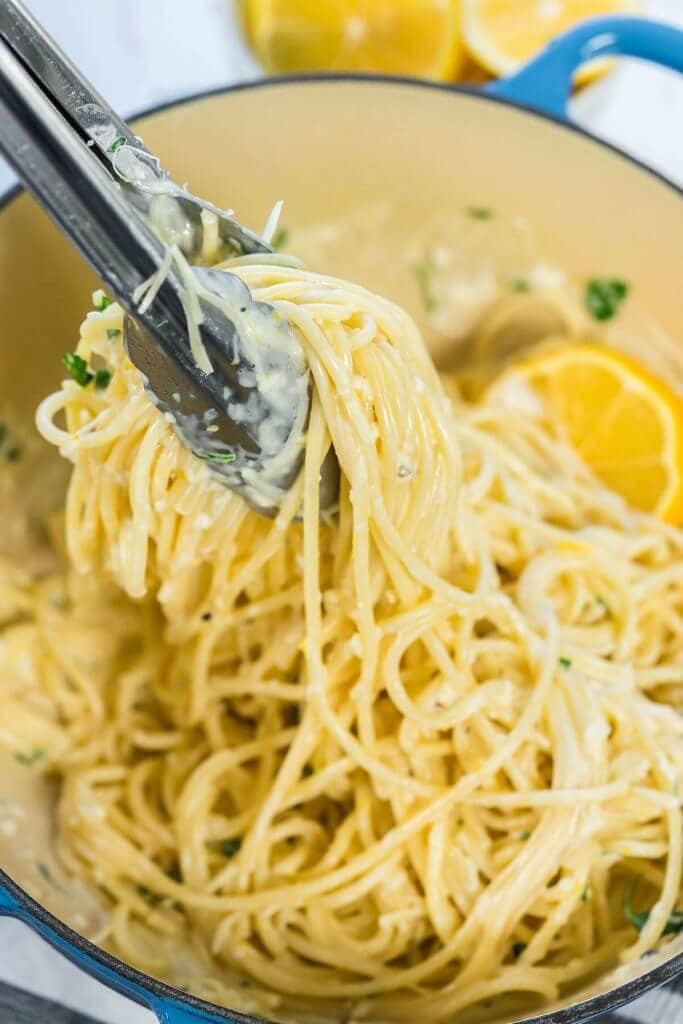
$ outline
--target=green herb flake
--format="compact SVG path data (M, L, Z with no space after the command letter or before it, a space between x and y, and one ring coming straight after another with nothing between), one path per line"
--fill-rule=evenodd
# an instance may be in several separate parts
M55 885L54 879L52 875L50 870L46 864L42 862L37 862L36 867L41 876L50 884Z
M562 656L558 659L561 667L565 670L569 670L572 666L572 662L570 658Z
M527 278L520 276L512 276L509 281L510 286L513 291L519 293L527 293L531 291L531 285Z
M108 369L98 369L94 375L94 385L96 389L103 390L107 388L112 378L112 372Z
M284 248L288 242L290 233L288 228L284 226L280 226L276 231L270 243L272 249L278 251Z
M228 464L232 463L236 461L236 457L235 453L206 451L202 452L195 450L192 452L197 457L206 461Z
M512 945L512 951L515 959L518 959L527 948L527 943L517 942Z
M106 332L106 337L107 335L108 340L112 340L117 337L121 335L121 330L117 328L108 328Z
M433 313L438 309L439 303L434 288L434 267L430 260L427 258L415 266L415 273L423 305L425 309L428 313Z
M598 595L595 599L596 604L601 608L607 613L611 612L610 611L610 607L607 601L603 597Z
M599 321L606 321L612 319L629 293L629 286L626 281L616 278L595 278L588 281L585 288L584 299L586 307L593 317Z
M93 374L89 371L87 363L82 357L72 352L63 354L62 362L72 379L78 384L83 387L88 386L93 379Z
M469 217L473 219L483 221L492 219L493 215L493 211L491 208L475 206L471 206L467 208L466 212Z
M3 451L5 460L9 462L16 462L20 460L22 456L22 451L19 446L13 445L9 447L4 447L10 443L11 437L8 426L4 422L0 422L0 447Z
M529 840L531 836L531 832L526 830L522 831L519 835L519 840L524 842Z
M119 135L112 143L108 148L107 153L113 154L117 152L120 148L126 144L126 140L124 136Z
M137 893L148 903L151 905L156 905L164 898L158 893L153 891L143 884L139 884L135 887Z
M220 849L223 856L230 859L238 853L242 845L242 839L238 837L224 839L220 844Z
M46 757L46 752L42 749L36 748L29 752L15 751L14 756L15 760L20 764L24 766L30 766L34 765Z
M638 880L634 878L630 885L625 892L624 909L626 916L635 929L640 933L648 923L652 910L635 912L632 906L632 900L635 888ZM670 914L663 931L663 935L674 934L678 934L683 932L683 911L675 910Z
M581 902L587 902L589 898L589 892L588 888L584 888L580 896Z
M102 289L98 289L93 294L93 302L97 311L103 312L105 310L112 304L112 300L106 295Z

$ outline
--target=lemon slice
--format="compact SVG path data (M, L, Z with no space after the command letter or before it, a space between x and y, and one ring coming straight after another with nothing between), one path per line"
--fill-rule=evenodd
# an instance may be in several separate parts
M484 400L489 404L535 415L543 419L577 450L596 475L610 488L620 494L633 506L657 514L671 522L683 523L683 399L634 359L601 345L581 343L544 350L504 371L488 388Z
M490 72L500 76L509 74L534 55L550 41L583 19L610 14L634 13L642 9L642 0L513 0L462 0L462 18L465 43L472 56ZM595 76L597 70L610 65L611 61L596 61L586 67L577 77L585 81Z
M343 70L394 73L445 80L455 77L464 63L464 47L461 39L458 0L244 0L243 11L248 36L257 57L268 71L278 73L324 70Z

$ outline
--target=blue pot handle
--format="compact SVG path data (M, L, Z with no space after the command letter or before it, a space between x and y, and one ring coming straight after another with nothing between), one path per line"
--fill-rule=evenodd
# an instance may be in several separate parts
M91 976L123 995L148 1008L154 1013L161 1024L251 1024L253 1018L230 1012L215 1014L171 998L165 998L151 991L137 981L116 971L114 967L99 960L87 949L79 948L52 928L49 923L37 920L30 911L3 881L3 873L0 868L0 918L7 916L21 920L56 949ZM32 1009L36 1022L49 1019L45 1012L45 1001L29 993L21 992L22 1007ZM71 1010L68 1020L74 1024L96 1024L91 1018L87 1018ZM4 1024L4 1017L0 1016L0 1024ZM56 1016L55 1024L62 1018Z
M585 63L595 59L618 55L643 59L683 73L683 31L673 26L643 18L625 16L596 18L581 23L551 43L536 57L510 76L486 87L485 91L492 95L535 108L560 119L568 119L567 105L575 72Z

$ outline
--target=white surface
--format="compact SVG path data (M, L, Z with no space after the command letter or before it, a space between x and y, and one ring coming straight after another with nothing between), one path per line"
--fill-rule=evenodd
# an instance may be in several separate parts
M258 69L241 42L230 7L224 0L28 0L30 6L111 103L126 116L161 101L259 75ZM579 97L574 104L574 115L580 123L623 148L683 185L683 79L660 69L629 62ZM154 1015L128 1002L82 974L18 923L0 919L0 978L52 998L110 1024L152 1024ZM647 0L648 13L683 25L683 0ZM666 996L647 996L647 1019L675 1024L670 1012L660 1000ZM0 193L11 180L8 169L0 164ZM638 1008L633 1006L628 1013L635 1016Z

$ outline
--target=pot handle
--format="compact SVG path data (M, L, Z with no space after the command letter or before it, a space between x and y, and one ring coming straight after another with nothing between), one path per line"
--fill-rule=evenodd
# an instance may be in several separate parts
M214 1015L203 1008L185 1004L170 997L163 997L151 991L137 981L116 972L114 968L93 955L89 949L79 948L54 930L48 922L36 920L20 900L3 881L3 873L0 868L0 920L4 917L12 917L24 922L58 951L84 970L92 977L151 1011L161 1024L255 1024L255 1019L238 1013L232 1014L228 1011ZM91 1018L46 1001L32 993L0 985L0 1024L7 1019L3 1013L5 1002L9 999L11 1007L15 1004L25 1015L17 1017L17 1024L44 1024L48 1019L58 1024L98 1024ZM45 1013L48 1005L55 1008L49 1013Z
M62 1006L52 1001L6 983L0 981L0 1020L5 1021L11 1020L17 1024L42 1024L48 1020L53 1024L98 1024L93 1018ZM0 883L0 917L22 917L20 906L8 890Z
M683 31L674 26L651 20L632 16L594 18L581 23L549 44L534 58L515 73L486 87L484 91L491 95L534 108L563 120L568 120L568 101L575 72L585 63L594 59L617 55L640 58L683 73Z

